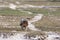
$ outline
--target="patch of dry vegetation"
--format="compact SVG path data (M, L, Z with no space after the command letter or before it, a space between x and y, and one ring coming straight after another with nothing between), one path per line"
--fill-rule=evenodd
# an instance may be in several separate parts
M55 18L54 16L51 20L51 16L45 16L42 18L43 19L33 24L37 25L35 26L38 28L45 31L60 31L60 19L59 21L55 19Z
M38 35L38 36L42 36L47 35L42 31L29 31L26 35L30 36L30 37Z

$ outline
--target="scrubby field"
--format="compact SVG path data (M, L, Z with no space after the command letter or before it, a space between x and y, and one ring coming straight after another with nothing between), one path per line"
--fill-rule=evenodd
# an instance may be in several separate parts
M59 5L60 7L60 2L46 2L46 0L42 0L42 2L39 0L35 1L37 0L33 1L35 0L31 1L27 0L7 0L3 1L3 0L2 1L0 0L0 6L1 4L0 9L0 28L1 26L0 30L3 30L1 29L6 30L4 29L8 30L20 30L20 25L19 27L20 19L23 18L27 18L28 17L32 19L35 15L39 14L43 14L44 15L41 20L37 21L38 22L33 23L36 27L37 28L38 28L44 31L59 31L60 32L59 28L60 30L60 9ZM55 8L56 7L51 7L53 6L58 6ZM48 6L52 6L49 8ZM12 8L11 6L12 4ZM44 3L44 1L45 1L45 2ZM9 8L9 6L10 6L10 7ZM45 6L46 6L46 7L45 8ZM38 9L38 7L39 7L39 8ZM13 10L13 8L14 8L14 9ZM11 28L12 28L13 29L11 29Z
M22 11L18 10L4 9L0 10L0 27L6 27L10 28L11 26L15 31L15 26L17 28L21 27L19 26L20 20L21 18L25 18L29 17L32 18L36 15L39 14L43 14L44 15L42 19L39 21L38 21L35 23L33 24L37 24L35 26L40 29L42 30L49 31L60 31L59 28L60 30L60 12L58 8L55 8L58 10L54 11L53 12L54 9L49 11L49 9L43 9L45 8L41 9L36 9L38 8L34 9L27 9ZM30 11L32 14L29 14ZM51 11L51 12L50 13L50 11ZM19 30L19 29L18 28L18 30Z
M44 36L49 39L47 36L48 35L50 37L49 35L51 34L51 35L54 35L56 37L55 31L57 33L57 32L60 32L60 2L48 2L49 1L43 0L41 1L41 0L38 0L36 1L36 0L30 1L30 0L0 0L0 31L2 34L1 35L3 35L5 33L5 37L7 35L9 36L10 35L11 36L11 34L8 34L12 32L16 32L16 34L14 33L14 35L13 38L11 40L15 40L15 39L18 40L19 39L20 40L21 39L21 40L25 40L26 39L20 38L20 37L24 36L24 37L28 35L28 36L35 36L38 35L38 36L43 36L43 39L44 39ZM27 31L24 30L24 31L22 31L19 24L20 24L20 20L21 18L30 18L30 20L29 20L31 22L32 19L34 19L34 20L32 21L32 23L30 23L30 25L29 26L32 26L31 29L29 29ZM43 15L42 17L41 15ZM60 35L59 33L58 35ZM34 17L35 17L35 20ZM50 31L50 34L49 31ZM6 39L9 40L9 39ZM39 29L37 30L37 29ZM40 30L38 31L38 30ZM51 31L53 31L51 32ZM45 33L47 33L45 34ZM26 34L24 35L24 34ZM14 39L14 38L16 38ZM41 17L41 18L40 17ZM37 20L37 21L36 21ZM34 21L35 21L35 22ZM4 36L3 36L4 37ZM0 37L1 38L1 37ZM2 38L3 39L3 38ZM51 38L50 38L51 39ZM4 39L5 40L5 39ZM27 40L28 40L28 39ZM30 39L31 40L31 39Z

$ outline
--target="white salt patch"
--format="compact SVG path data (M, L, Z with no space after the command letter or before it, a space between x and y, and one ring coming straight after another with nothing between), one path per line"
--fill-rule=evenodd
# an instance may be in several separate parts
M60 40L60 36L58 35L48 35L47 40L56 40ZM59 39L57 39L57 38L58 38Z
M42 14L38 14L33 18L31 19L33 20L28 21L28 28L35 31L42 31L36 28L35 27L32 23L33 22L37 22L35 21L41 20L43 15Z
M20 2L16 1L16 4L20 4Z
M25 8L31 8L29 7L34 8L44 8L45 6L44 5L38 6L27 4L23 4L25 5L20 5L20 7Z
M14 9L16 9L16 5L15 5L11 3L9 4L9 8L16 10Z
M43 14L38 14L33 18L32 19L30 22L35 22L41 20L43 16Z
M40 6L36 6L39 8L44 8L46 6L42 5Z
M29 8L28 7L24 5L20 5L19 7L25 8Z
M54 32L47 32L48 38L47 36L46 40L60 40L60 35Z
M25 6L30 7L36 7L33 5L25 4Z
M31 30L38 31L42 31L36 28L35 27L31 22L28 22L28 28Z
M7 38L3 38L3 34L0 38L0 40L27 40L29 39L25 39L24 36L26 33L18 33L14 35Z
M42 40L40 36L36 35L35 37L31 37L31 40L38 40L38 39Z

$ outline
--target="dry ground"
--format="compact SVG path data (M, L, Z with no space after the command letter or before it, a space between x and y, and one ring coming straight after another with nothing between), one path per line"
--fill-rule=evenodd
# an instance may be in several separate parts
M44 30L44 31L59 31L60 32L60 8L47 8L46 10L45 8L40 8L40 9L36 8L34 9L34 8L28 8L28 9L19 8L22 9L22 13L21 10L12 10L8 8L0 8L0 14L1 16L0 16L0 26L1 27L0 30L3 28L4 31L6 29L6 30L13 30L14 29L14 30L20 30L20 26L19 26L20 18L24 17L23 18L31 17L31 18L34 17L38 13L44 14L44 17L42 18L42 20L39 21L38 22L34 23L37 28L41 29L41 30ZM21 4L32 4L32 5L38 5L38 6L45 5L45 6L60 6L60 2L34 2L34 1L26 1L24 2L24 1L21 1ZM3 2L0 2L0 4L2 5L2 4L8 5L9 3L13 3L17 5L16 3L16 0L15 1L3 1ZM29 11L29 12L32 12L33 14L28 14L28 12L24 12L24 11ZM20 5L19 3L18 5ZM7 27L9 28L7 29ZM11 29L11 27L13 28ZM18 28L16 29L16 28ZM20 2L20 1L19 1ZM4 28L3 27L4 27Z

